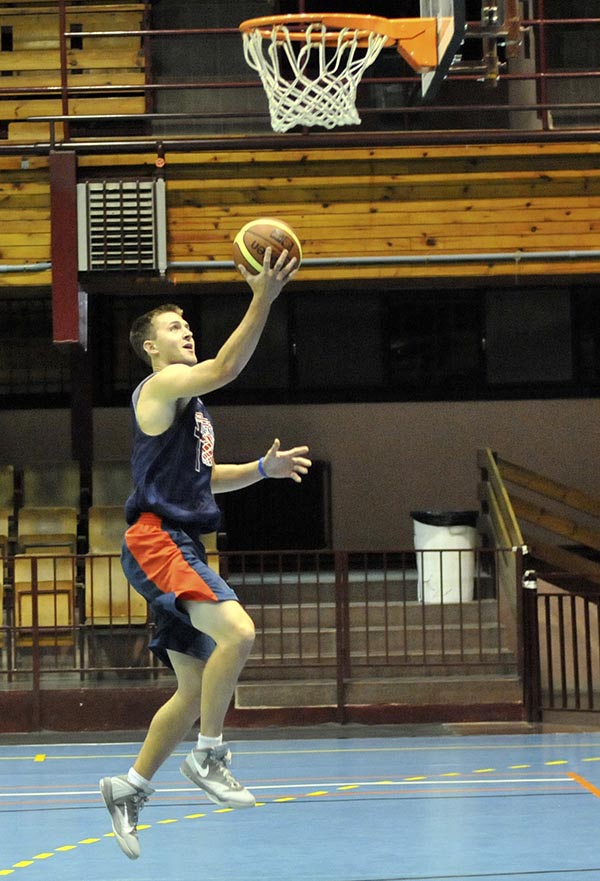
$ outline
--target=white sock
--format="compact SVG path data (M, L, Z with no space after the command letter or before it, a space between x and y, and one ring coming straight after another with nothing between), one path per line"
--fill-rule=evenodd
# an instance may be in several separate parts
M223 741L223 736L222 734L217 737L209 737L205 736L200 733L198 737L197 746L198 749L202 749L215 748L222 745Z
M143 777L132 767L128 771L127 777L128 781L133 785L139 789L146 791L146 792L152 788L150 781Z

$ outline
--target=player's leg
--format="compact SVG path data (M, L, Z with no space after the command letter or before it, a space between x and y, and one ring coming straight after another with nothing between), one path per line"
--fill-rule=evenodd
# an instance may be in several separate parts
M169 649L168 655L177 678L177 689L168 701L154 715L140 752L128 774L102 778L100 788L105 803L110 813L115 837L123 852L132 860L140 856L140 849L137 834L137 825L140 812L148 798L154 791L150 784L153 775L187 734L199 717L202 679L204 661Z
M177 679L177 689L171 697L155 714L150 724L145 740L133 766L134 771L149 782L158 769L171 754L175 748L186 736L200 715L201 695L205 662L197 658L168 649L168 654Z
M204 670L201 709L201 732L208 737L217 737L222 733L224 719L240 674L250 654L254 642L255 632L252 619L237 601L229 601L217 603L186 601L182 602L195 628L215 640L216 646L208 659Z
M195 628L211 637L216 645L207 661L204 673L201 706L201 729L197 748L190 753L181 766L182 773L203 790L216 803L233 808L252 807L255 803L254 796L233 777L228 767L231 757L228 747L222 741L223 724L237 681L250 653L255 636L253 622L237 601L228 601L217 603L184 601L184 605Z

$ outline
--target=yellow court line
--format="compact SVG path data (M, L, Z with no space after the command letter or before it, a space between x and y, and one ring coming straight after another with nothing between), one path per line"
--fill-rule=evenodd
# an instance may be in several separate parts
M59 852L66 852L76 849L77 845L64 845L56 848L54 852L46 852L38 854L30 860L24 860L14 864L11 869L0 869L0 876L6 876L14 873L15 868L23 868L34 864L34 860L48 859ZM569 777L579 783L598 797L600 797L600 790L578 775L568 772ZM348 784L337 787L339 791L359 789L364 786L373 785L368 782L360 784ZM316 790L299 797L309 798L330 795L328 790ZM278 803L298 801L298 796L284 796L271 800ZM425 776L404 778L405 782L421 782L431 779ZM100 842L101 838L87 838L79 841L78 845L84 845ZM178 819L169 818L157 821L156 825L168 825L179 822ZM213 809L212 813L216 814L233 812L232 808ZM204 817L204 813L186 815L184 819L194 819ZM451 777L463 775L458 772L448 772L439 776ZM139 824L138 831L151 828L153 824ZM486 773L496 770L492 768L478 770L471 773ZM114 832L104 833L104 837L114 837ZM393 784L395 781L380 781L380 783ZM261 802L256 805L264 806L265 802Z
M509 744L469 745L465 744L449 745L376 747L322 748L250 750L236 747L236 756L288 755L344 753L370 753L439 752L476 751L484 750L487 752L513 750L548 750L556 747L552 744L543 743L537 744ZM50 755L46 755L45 760L87 760L102 759L131 759L136 757L137 753L115 754L104 754ZM598 749L598 743L574 743L561 745L561 749ZM19 756L0 756L0 761L30 761L35 760L35 755ZM173 756L184 756L188 753L175 751ZM107 743L107 748L115 744Z

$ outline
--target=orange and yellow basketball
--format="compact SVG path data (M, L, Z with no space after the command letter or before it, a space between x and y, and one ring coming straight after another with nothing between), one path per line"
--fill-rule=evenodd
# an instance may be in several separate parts
M252 274L257 274L262 270L265 251L267 247L271 247L271 267L275 263L282 251L287 249L289 258L296 257L298 267L302 259L302 246L299 238L291 226L278 218L260 218L249 222L242 227L236 235L233 244L233 258L236 265L242 264Z

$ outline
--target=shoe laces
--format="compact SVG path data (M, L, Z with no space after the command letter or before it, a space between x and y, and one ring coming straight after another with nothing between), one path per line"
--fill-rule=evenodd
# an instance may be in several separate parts
M216 759L227 767L229 767L231 763L232 759L232 755L230 750L227 744L222 744L222 745L214 749L214 754Z
M133 827L137 826L139 815L141 811L150 797L150 793L141 791L126 797L123 801L123 805Z
M227 746L225 745L208 750L206 757L205 762L211 763L226 783L230 788L239 789L241 786L229 770L229 766L231 762L231 752Z

